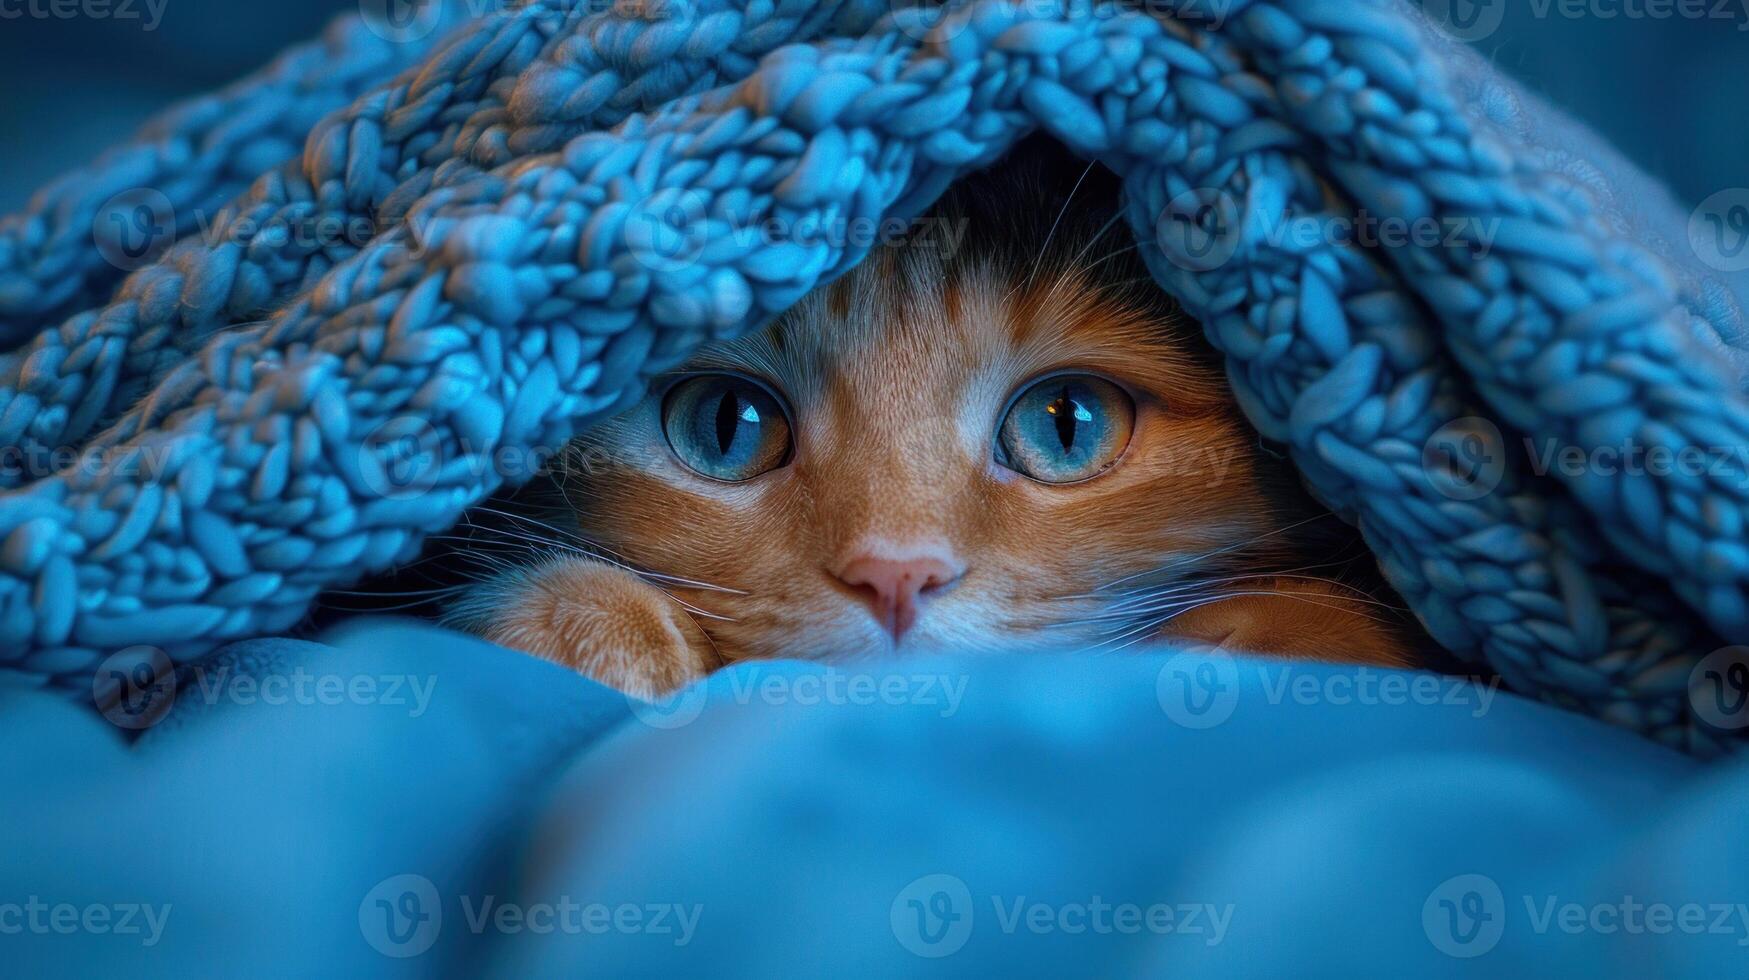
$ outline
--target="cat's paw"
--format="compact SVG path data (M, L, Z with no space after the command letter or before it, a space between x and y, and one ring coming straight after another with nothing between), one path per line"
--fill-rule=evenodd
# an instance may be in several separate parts
M645 698L663 696L708 673L715 657L709 640L685 608L665 592L624 569L585 559L567 559L524 571L497 583L460 624L497 644L536 654L579 671L604 684L633 695Z
M1394 667L1411 666L1414 658L1394 624L1367 597L1336 583L1308 579L1276 578L1244 582L1240 587L1244 594L1199 606L1170 620L1162 630L1162 635L1231 652Z

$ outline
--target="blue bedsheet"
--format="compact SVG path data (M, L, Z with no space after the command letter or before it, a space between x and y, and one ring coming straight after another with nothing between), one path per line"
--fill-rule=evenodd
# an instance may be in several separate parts
M1749 845L1742 834L1749 761L1703 765L1623 731L1490 689L1421 674L1202 657L1164 648L1127 656L909 660L855 667L741 665L667 705L647 707L546 663L416 624L374 622L311 643L282 640L238 644L176 689L172 709L133 741L89 707L43 692L0 691L0 758L9 783L0 818L0 946L6 975L279 976L499 974L504 976L1045 975L1253 976L1738 976L1749 962Z

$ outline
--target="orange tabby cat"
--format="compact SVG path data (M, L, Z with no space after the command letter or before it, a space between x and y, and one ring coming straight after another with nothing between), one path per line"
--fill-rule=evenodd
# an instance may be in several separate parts
M956 188L921 225L938 233L881 246L859 267L756 334L705 349L637 406L576 442L562 476L567 532L552 515L520 526L520 538L543 537L553 547L470 588L446 619L497 642L545 656L634 694L665 693L726 663L748 658L841 658L893 651L1112 648L1161 635L1244 651L1391 665L1412 661L1408 631L1385 603L1334 576L1334 519L1320 519L1240 415L1199 332L1151 280L1116 220L1116 182L1037 144Z

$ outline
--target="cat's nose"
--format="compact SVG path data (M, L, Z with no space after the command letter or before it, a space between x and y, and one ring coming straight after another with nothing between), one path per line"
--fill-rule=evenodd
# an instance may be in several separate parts
M837 578L863 596L878 621L892 634L896 643L914 625L921 602L953 583L963 574L963 569L940 557L917 555L897 558L865 556L853 559L836 572Z

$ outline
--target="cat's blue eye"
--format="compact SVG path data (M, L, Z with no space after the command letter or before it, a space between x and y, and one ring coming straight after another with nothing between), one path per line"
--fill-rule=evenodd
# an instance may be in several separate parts
M662 414L664 432L672 449L685 465L708 478L728 482L742 482L785 464L791 452L791 431L788 419L777 399L758 383L733 375L710 374L688 378L675 384L664 398Z
M1135 412L1133 400L1116 384L1088 375L1058 375L1036 382L1013 400L999 428L996 451L998 463L1043 483L1064 484L1089 479L1112 465L1127 447L1134 426Z

